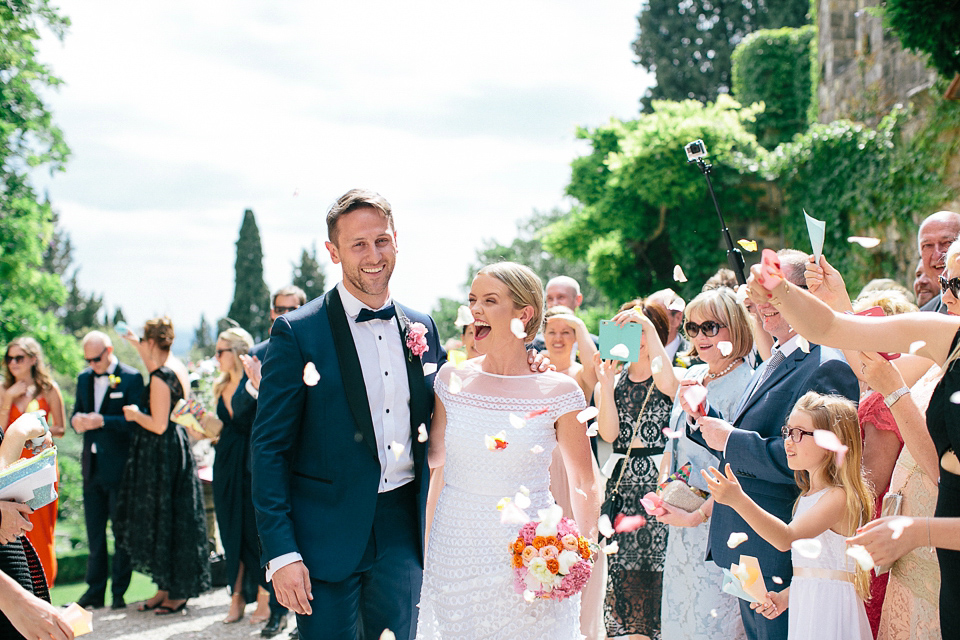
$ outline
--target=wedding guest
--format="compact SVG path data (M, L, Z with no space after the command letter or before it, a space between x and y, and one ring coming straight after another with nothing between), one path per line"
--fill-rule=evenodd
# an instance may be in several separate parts
M66 420L62 395L58 386L51 376L45 364L41 347L33 337L21 336L11 341L7 346L4 361L4 377L0 391L2 395L0 402L0 430L4 429L21 415L30 411L44 411L53 437L62 437ZM58 499L34 512L29 517L34 527L26 534L40 559L48 587L54 585L57 573L57 563L54 534L58 510ZM23 456L28 458L34 455L28 451Z
M125 609L124 595L130 582L132 571L129 558L121 546L115 544L115 552L111 563L107 548L107 521L116 522L116 502L128 454L130 439L137 426L124 418L122 407L139 402L144 387L142 375L134 368L117 360L110 336L100 331L90 331L82 339L82 348L88 367L79 374L71 425L83 438L82 464L84 512L89 551L86 575L87 590L76 602L83 607L99 608L104 606L108 577L112 578L112 609Z
M550 279L545 287L544 294L547 309L557 306L564 306L571 310L575 316L582 303L583 299L579 282L570 276L562 275ZM530 345L539 352L546 349L542 333L536 336ZM588 334L596 347L599 343L598 337L593 334ZM592 361L584 360L581 356L580 361L588 363Z
M950 211L943 210L930 215L922 222L918 230L917 243L921 261L927 274L934 283L945 267L945 255L949 247L960 235L960 214ZM935 311L946 312L941 303L941 294L937 293L927 304L921 306L921 311Z
M620 373L615 373L616 362L596 360L599 381L595 401L599 410L598 429L600 437L613 444L613 452L628 456L618 461L607 483L608 494L619 480L619 491L624 499L623 514L643 513L639 500L657 488L659 471L654 457L663 454L666 440L663 430L669 423L672 400L655 387L648 353L651 331L644 331L638 361L626 364ZM650 519L641 529L614 535L620 551L608 557L608 589L605 604L605 623L608 636L634 635L655 638L660 634L660 607L663 585L663 572L667 541L668 526ZM659 305L636 299L623 305L613 321L619 325L637 320L634 310L638 310L650 320L661 343L668 341L668 319Z
M936 276L931 277L931 274L926 270L922 258L918 263L915 272L915 279L913 283L913 288L918 307L925 307L939 292L936 281Z
M472 323L464 326L462 330L462 343L466 359L472 359L480 355L475 346L475 327Z
M135 346L149 373L149 380L139 405L123 406L124 418L138 425L131 439L129 455L118 498L116 524L120 543L129 555L134 569L148 574L158 587L158 592L139 607L140 611L155 610L156 616L186 612L187 600L207 590L210 585L208 544L202 492L189 440L184 428L168 419L172 410L189 387L187 370L181 361L169 352L174 339L174 327L169 317L157 317L146 322L141 340L131 331L123 337Z
M857 296L858 300L870 295L879 292L895 292L901 296L908 304L913 305L915 302L915 297L912 291L903 285L890 278L875 278L868 282L861 290Z
M729 268L720 268L715 274L706 280L701 291L705 291L722 287L727 287L734 291L738 288L739 284L736 278L736 274Z
M708 401L724 419L730 421L754 371L745 360L753 345L751 319L730 288L720 287L702 292L686 306L687 321L683 329L691 342L691 354L703 362L686 369L663 367L654 376L658 388L674 400L670 423L670 430L681 435L668 441L662 476L673 474L688 464L688 485L705 492L708 487L699 472L719 463L718 458L685 436L685 416L678 397L681 379L697 380L706 387ZM663 640L684 640L691 638L710 640L731 640L745 637L737 598L715 588L723 579L723 572L715 564L704 561L709 528L707 524L714 507L713 497L709 497L697 510L688 512L665 503L661 507L666 513L656 517L661 522L672 526L667 538L661 618ZM648 336L648 355L651 360L660 357L662 362L667 361L667 356L650 321L644 317L639 317Z
M666 353L669 358L664 364L669 363L679 367L687 367L690 363L687 354L690 348L690 343L682 334L680 330L684 318L685 302L673 290L668 288L653 293L647 298L647 302L660 306L666 315L668 322L668 336L664 346Z

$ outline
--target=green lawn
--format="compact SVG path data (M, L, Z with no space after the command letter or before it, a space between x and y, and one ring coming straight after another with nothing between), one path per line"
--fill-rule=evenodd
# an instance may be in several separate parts
M125 600L128 604L149 598L156 593L157 588L150 578L143 574L134 571L131 583L125 595ZM51 601L56 606L65 605L76 601L86 590L86 583L81 583L68 584L55 586L51 591ZM110 587L108 582L106 605L110 606Z

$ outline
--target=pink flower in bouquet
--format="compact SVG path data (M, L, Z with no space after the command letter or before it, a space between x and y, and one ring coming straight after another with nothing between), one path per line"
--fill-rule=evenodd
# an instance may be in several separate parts
M588 541L579 534L574 521L568 518L561 518L556 525L556 536L536 536L536 530L541 523L533 521L524 525L520 530L513 548L521 541L527 544L520 556L523 567L518 567L515 553L512 558L515 580L515 590L519 593L525 593L525 598L529 603L532 599L545 599L562 600L578 593L583 589L592 570L592 561Z
M539 553L535 547L531 546L528 546L523 549L522 554L523 565L527 567L532 559L539 556Z
M425 352L430 350L425 337L428 331L426 327L422 323L414 322L407 325L406 338L406 345L410 350L413 355L419 357Z
M559 555L559 551L557 547L550 545L544 547L539 550L539 556L546 559L557 558Z

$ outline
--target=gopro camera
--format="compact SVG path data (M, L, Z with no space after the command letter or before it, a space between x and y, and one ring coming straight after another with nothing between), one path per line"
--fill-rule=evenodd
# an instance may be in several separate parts
M705 144L701 138L687 144L684 148L689 162L693 162L705 157L708 156Z

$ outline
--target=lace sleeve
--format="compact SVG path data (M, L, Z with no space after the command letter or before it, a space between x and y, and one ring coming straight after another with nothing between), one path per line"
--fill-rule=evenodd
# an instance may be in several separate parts
M897 436L901 443L904 441L900 434L896 421L891 411L884 402L883 396L878 392L873 392L861 401L858 408L858 417L861 425L868 422L874 425L877 429L889 431L893 431Z
M586 401L581 389L577 388L558 396L551 402L554 413L554 420L558 419L562 416L572 412L579 412L586 408Z

